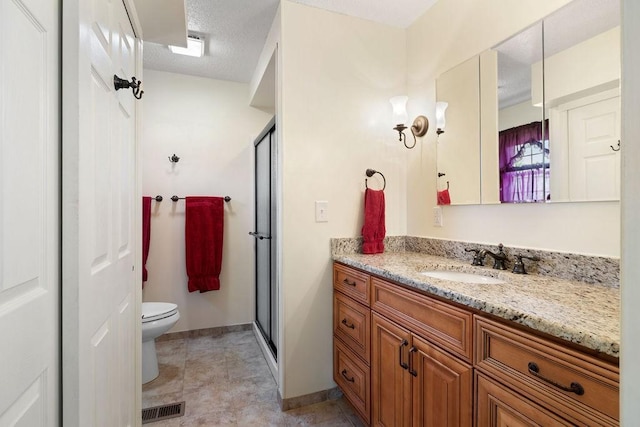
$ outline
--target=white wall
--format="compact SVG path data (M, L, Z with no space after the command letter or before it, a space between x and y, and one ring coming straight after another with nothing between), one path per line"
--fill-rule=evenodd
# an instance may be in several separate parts
M637 24L640 20L640 3L636 0L622 0L622 44L623 50L622 55L624 59L622 71L622 140L624 144L621 152L622 158L622 230L621 289L622 312L621 379L621 426L635 426L640 424L640 366L637 362L640 358L640 316L638 316L638 306L640 302L640 287L638 283L640 276L640 197L640 170L637 166L640 156L640 144L636 143L626 144L626 142L640 141L640 71L640 52L637 48L637 41L640 37L640 28Z
M284 344L279 353L286 369L281 391L285 399L332 388L332 268L329 239L338 236L359 236L362 224L365 170L370 167L379 170L386 176L386 219L387 235L403 235L406 231L406 183L405 170L407 150L398 140L391 121L390 96L406 93L406 38L403 30L285 1L281 4L282 36L280 50L282 57L282 191L282 275ZM329 201L329 223L316 223L314 217L314 200ZM374 177L368 181L372 187L379 188L382 180ZM419 153L420 144L413 150Z
M430 212L436 201L435 133L429 131L422 151L415 150L409 154L407 205L407 234L494 244L501 242L506 245L616 257L620 255L620 211L618 202L579 203L571 204L448 206L443 208L444 227L438 228L432 225ZM567 0L524 0L516 2L509 0L440 0L410 27L407 34L407 51L421 53L408 56L408 88L413 114L424 113L434 118L435 94L435 80L439 74L496 44L567 3Z
M532 105L530 100L504 108L499 111L498 129L501 131L533 122L542 120L542 110L540 107L536 107Z
M143 301L166 301L178 304L181 318L172 332L247 323L254 319L254 241L246 234L253 229L253 141L270 119L270 115L248 106L249 85L144 69L143 141L142 146L143 194L150 196L162 195L165 199L160 204L152 200L151 242L147 266L149 278L143 292ZM184 200L174 203L169 199L174 194L180 196L195 195L230 196L233 201L225 204L223 260L220 291L188 293L184 251ZM167 158L175 153L181 159L173 165Z

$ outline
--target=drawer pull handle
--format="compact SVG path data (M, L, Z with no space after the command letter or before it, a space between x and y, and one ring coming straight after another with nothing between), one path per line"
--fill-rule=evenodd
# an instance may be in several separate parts
M354 324L350 324L348 323L346 318L345 318L340 322L348 328L353 329L355 329L355 325Z
M354 286L355 287L357 283L356 282L356 281L351 282L347 279L349 278L345 278L343 281L343 283L350 286Z
M528 369L529 373L546 382L564 391L576 393L578 395L584 395L584 388L580 384L576 382L572 382L569 387L565 386L554 381L550 379L543 377L539 372L539 368L537 364L533 362L528 362Z
M349 378L347 375L347 370L345 369L343 369L341 373L342 376L348 381L353 383L355 382L355 378L353 377Z
M403 339L399 347L399 365L404 369L408 369L408 365L402 361L402 351L403 347L408 345L408 341L404 339Z
M409 369L408 367L409 372L412 376L417 377L417 371L413 369L413 360L412 353L417 352L417 348L413 346L412 346L409 351Z

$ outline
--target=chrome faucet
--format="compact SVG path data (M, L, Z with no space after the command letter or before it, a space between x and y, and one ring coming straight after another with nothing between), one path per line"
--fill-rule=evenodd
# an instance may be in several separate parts
M507 257L503 250L503 246L501 242L498 246L498 252L494 253L488 250L484 249L479 252L477 256L484 260L485 256L488 255L494 259L494 263L493 268L496 269L505 270L507 269L506 265Z

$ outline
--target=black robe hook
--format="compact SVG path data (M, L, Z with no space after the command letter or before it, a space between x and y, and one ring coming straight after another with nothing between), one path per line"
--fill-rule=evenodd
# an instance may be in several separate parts
M137 99L141 99L144 92L140 90L142 82L137 80L135 77L132 77L131 82L124 79L119 78L118 76L114 74L114 86L115 90L131 88L133 93L133 96Z

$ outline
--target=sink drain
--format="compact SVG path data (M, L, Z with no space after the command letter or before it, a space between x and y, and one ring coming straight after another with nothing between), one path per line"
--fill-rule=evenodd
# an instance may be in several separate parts
M142 409L142 424L145 424L163 420L182 416L184 415L185 405L185 401L182 402L169 404L148 408Z

